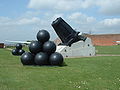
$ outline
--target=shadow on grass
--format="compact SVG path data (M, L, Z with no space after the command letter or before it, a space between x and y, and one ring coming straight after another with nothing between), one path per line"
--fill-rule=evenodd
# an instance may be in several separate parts
M32 65L24 65L22 66L26 66L39 67L60 67L69 66L64 62L60 65L49 65L51 64L45 65L34 65L36 64Z

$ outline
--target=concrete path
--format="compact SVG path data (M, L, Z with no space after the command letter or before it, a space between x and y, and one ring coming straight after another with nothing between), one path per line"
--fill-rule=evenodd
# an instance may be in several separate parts
M120 55L108 54L97 54L94 56L120 56Z
M10 48L5 48L7 50L11 50L9 51L13 50Z

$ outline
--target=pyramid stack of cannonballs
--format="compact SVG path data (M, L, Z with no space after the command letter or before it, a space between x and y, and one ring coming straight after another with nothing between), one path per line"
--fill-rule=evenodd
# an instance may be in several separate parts
M17 56L21 55L25 52L22 48L22 46L19 42L17 45L16 43L16 48L12 50L12 54Z
M37 41L35 41L31 42L29 46L29 51L31 52L26 52L22 54L21 59L22 64L25 65L41 65L39 66L46 65L50 65L59 66L63 64L63 56L59 53L54 51L56 51L56 46L54 42L49 40L50 39L50 35L48 31L44 30L40 30L37 34Z

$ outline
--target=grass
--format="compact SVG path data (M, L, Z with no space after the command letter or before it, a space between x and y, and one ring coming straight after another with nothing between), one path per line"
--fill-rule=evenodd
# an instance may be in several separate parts
M117 45L113 46L94 46L96 47L96 51L98 51L95 53L100 54L111 54L120 55L120 45Z
M23 46L22 49L28 52L29 50L29 46ZM17 47L13 46L8 46L5 48L9 48L14 49Z
M28 66L23 66L20 61L20 57L16 57L11 55L10 51L4 49L0 49L0 90L79 90L77 89L84 90L119 90L120 88L120 57L118 56L108 56L83 58L74 58L68 59L70 58L65 59L67 66L60 67L54 66L55 67L45 66L40 67Z

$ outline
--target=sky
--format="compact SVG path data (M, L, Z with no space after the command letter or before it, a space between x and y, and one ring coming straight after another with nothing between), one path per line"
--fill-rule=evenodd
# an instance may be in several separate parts
M51 40L54 40L57 36L52 27L51 24L56 18L61 17L77 31L86 33L97 34L120 34L120 0L1 0L0 3L0 42L4 42L6 40L18 40L22 41L31 40L36 40L36 35L38 31L43 29L47 30L50 34L51 36Z

